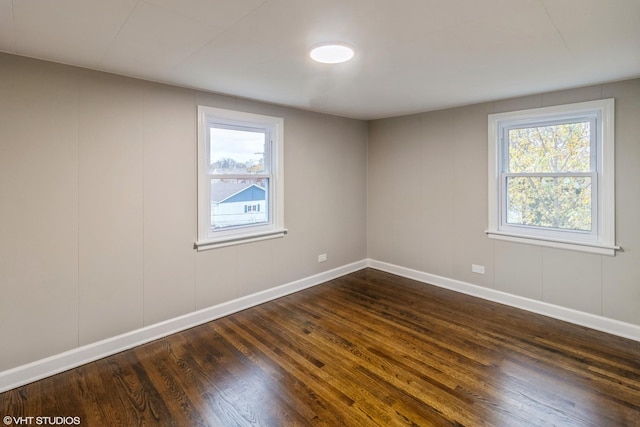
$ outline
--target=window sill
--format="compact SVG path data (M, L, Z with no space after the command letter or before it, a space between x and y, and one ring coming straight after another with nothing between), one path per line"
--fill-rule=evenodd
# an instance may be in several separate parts
M194 244L194 248L198 251L202 251L243 244L278 238L282 238L289 231L286 229L278 229L251 234L246 234L239 236L230 236L225 238L213 240L198 241Z
M485 232L489 238L506 241L563 249L608 256L615 256L616 252L623 249L619 246L603 244L598 242L584 242L560 240L543 237L536 237L496 231L486 230Z

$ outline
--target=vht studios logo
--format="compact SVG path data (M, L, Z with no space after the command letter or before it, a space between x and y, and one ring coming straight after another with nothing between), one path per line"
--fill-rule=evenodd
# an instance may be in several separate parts
M36 416L20 417L4 416L3 421L4 425L31 425L50 426L73 425L80 425L81 421L81 417L67 417L57 416L53 417L45 416Z

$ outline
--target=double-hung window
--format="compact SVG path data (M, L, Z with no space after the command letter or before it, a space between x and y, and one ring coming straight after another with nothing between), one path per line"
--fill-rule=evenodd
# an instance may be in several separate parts
M252 114L203 106L198 106L198 240L195 246L199 249L207 249L283 236L287 232L284 228L283 197L283 118Z
M489 226L488 237L609 255L615 255L615 247L614 178L614 99L608 99L575 104L489 115Z

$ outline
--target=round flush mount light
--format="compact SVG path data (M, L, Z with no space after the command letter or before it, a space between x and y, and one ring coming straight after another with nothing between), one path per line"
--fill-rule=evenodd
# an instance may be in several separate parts
M353 58L355 54L353 48L343 43L325 43L314 47L310 52L310 57L315 61L328 64L335 64L345 62Z

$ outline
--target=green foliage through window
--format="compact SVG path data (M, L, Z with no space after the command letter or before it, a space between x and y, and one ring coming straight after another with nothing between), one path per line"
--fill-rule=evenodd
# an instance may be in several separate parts
M573 172L591 172L591 152L590 121L575 123L566 123L553 125L508 129L508 138L509 172L516 173L550 173Z
M527 177L507 177L507 223L512 224L585 231L591 231L591 177L540 177L531 176Z
M506 190L506 224L583 231L592 231L592 187L593 181L591 120L566 123L544 124L539 125L506 129L505 136L507 141L506 150L507 160L504 165L508 168L504 175Z

